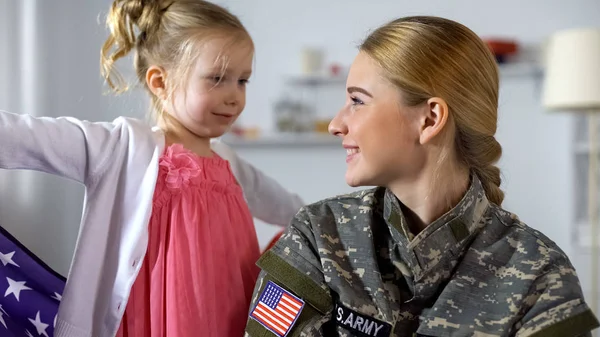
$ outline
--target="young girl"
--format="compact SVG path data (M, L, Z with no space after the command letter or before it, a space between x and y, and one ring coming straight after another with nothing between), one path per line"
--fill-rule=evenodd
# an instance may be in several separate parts
M286 224L303 202L238 158L220 142L211 146L211 139L225 133L245 107L245 88L252 71L253 42L238 18L219 6L200 0L151 1L133 0L114 0L108 18L110 35L102 50L103 75L113 89L121 92L120 79L113 70L114 62L135 49L135 67L140 81L151 94L159 127L151 129L138 120L120 117L111 123L92 123L67 117L55 119L0 113L0 169L33 169L77 180L86 185L86 198L78 241L55 324L55 336L241 336L258 270L255 266L259 251L251 213L268 222ZM42 313L35 318L37 334L45 334L53 321ZM232 160L233 171L227 159Z

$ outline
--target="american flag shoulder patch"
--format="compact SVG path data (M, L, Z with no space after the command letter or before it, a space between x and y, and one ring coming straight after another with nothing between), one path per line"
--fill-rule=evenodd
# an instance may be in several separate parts
M289 332L295 323L305 305L305 302L271 281L268 281L261 294L257 303L251 312L250 317L266 328L277 336L281 337L285 337Z

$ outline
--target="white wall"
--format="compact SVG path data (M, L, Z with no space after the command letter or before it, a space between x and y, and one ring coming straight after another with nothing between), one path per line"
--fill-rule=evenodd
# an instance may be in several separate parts
M416 14L433 14L459 20L483 36L498 35L514 37L528 43L538 43L558 29L597 24L600 4L597 0L552 1L532 0L525 1L429 0L416 1L396 0L361 1L321 0L286 1L276 0L233 0L220 2L239 15L253 36L256 46L256 69L248 91L248 105L241 122L268 129L272 127L271 106L283 89L281 75L300 72L300 49L307 44L325 48L329 60L349 65L355 54L357 45L370 29L392 18ZM138 95L129 98L113 99L101 95L103 88L98 72L99 49L105 36L104 28L98 24L98 14L108 8L109 1L56 0L51 2L24 0L18 3L34 4L29 20L36 23L34 44L37 72L23 72L24 57L4 57L12 63L0 66L0 88L17 87L23 80L32 83L32 92L14 90L22 96L0 95L0 108L49 116L69 115L94 120L108 120L120 115L143 116L145 106ZM572 187L569 143L571 139L570 117L546 114L540 107L538 83L532 79L522 78L503 83L499 138L505 150L502 166L505 175L506 207L516 212L528 223L546 233L574 257L575 251L571 245ZM82 190L76 184L38 174L30 175L1 172L0 177L0 221L60 272L66 273L74 245L80 212ZM351 190L343 182L344 154L333 146L285 149L240 148L240 154L310 201ZM3 1L1 9L20 11L4 15L12 18L14 34L0 34L0 46L19 49L23 44L18 27L21 9L6 7L10 1ZM259 225L263 244L274 231ZM36 189L35 195L27 193L33 185ZM585 265L578 265L581 273ZM17 192L22 198L12 197Z
M222 0L218 3L224 4L240 17L253 36L256 46L256 71L249 88L248 105L243 119L249 123L269 126L271 121L269 112L272 104L283 89L281 75L300 72L300 50L304 45L323 47L327 53L327 60L349 65L355 56L357 46L370 30L391 19L402 16L424 14L442 16L460 21L482 36L498 35L517 38L528 43L537 43L556 30L583 25L597 24L600 4L597 0L579 0L571 2L556 0L530 0L522 2L518 0L494 1L460 0L426 0L422 1L392 0L365 1L319 0L289 1L263 0L246 1L242 0Z

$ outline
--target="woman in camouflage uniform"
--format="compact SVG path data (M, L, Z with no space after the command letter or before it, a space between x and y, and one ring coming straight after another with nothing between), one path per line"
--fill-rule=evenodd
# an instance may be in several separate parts
M585 302L574 268L563 251L544 235L522 223L516 216L502 209L503 193L500 189L500 171L495 165L501 155L501 147L496 140L499 76L494 57L476 34L459 23L436 17L408 17L392 21L371 33L361 46L347 79L347 102L330 124L330 132L341 137L348 154L346 180L349 185L379 187L321 201L302 208L283 237L257 262L262 270L256 288L246 330L246 336L556 336L585 336L598 326L598 321Z

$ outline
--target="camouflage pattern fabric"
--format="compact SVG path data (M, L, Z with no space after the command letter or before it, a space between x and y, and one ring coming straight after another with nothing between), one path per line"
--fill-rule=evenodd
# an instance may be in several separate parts
M480 180L474 175L469 189L458 205L414 237L409 230L398 200L388 189L376 188L324 200L301 209L284 235L257 263L262 270L253 297L253 308L266 281L271 280L304 300L307 304L287 336L486 336L587 336L600 324L584 300L577 275L567 256L547 237L522 223L516 216L487 201ZM253 319L249 319L245 336L256 337L274 335Z

